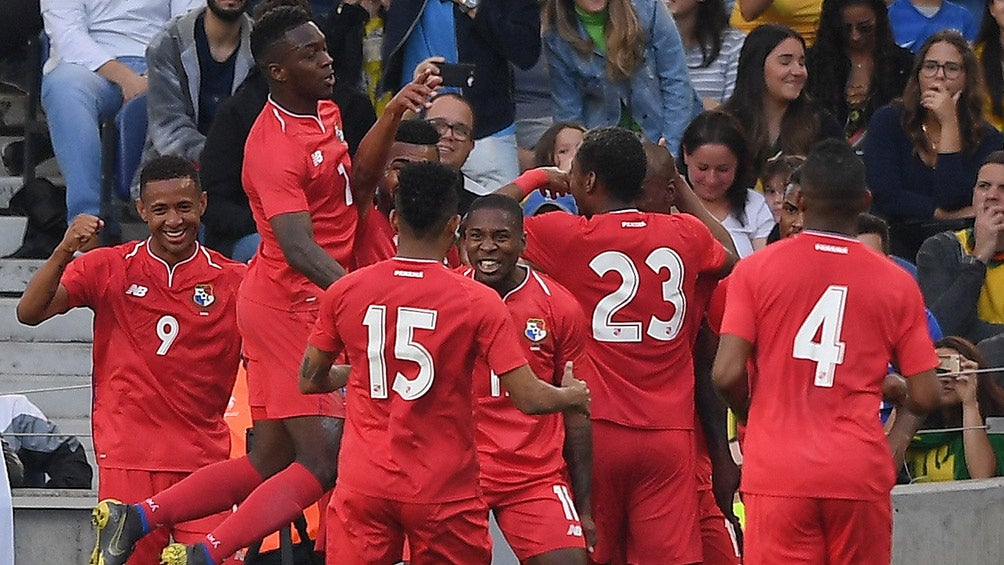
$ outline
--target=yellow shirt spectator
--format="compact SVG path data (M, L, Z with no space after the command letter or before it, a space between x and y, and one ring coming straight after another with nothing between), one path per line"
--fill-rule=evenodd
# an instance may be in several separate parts
M734 6L730 21L731 26L736 28L746 34L759 25L766 23L777 23L790 27L800 34L805 40L808 47L814 45L823 0L737 0ZM758 9L762 10L755 18L747 22L741 11L741 6L745 2L748 12L756 13Z

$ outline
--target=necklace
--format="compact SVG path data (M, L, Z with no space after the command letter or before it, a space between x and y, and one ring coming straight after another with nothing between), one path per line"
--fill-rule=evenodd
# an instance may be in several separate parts
M937 156L938 152L938 142L933 139L933 134L929 133L928 128L926 123L922 123L921 128L926 140L930 145L930 149L933 155Z

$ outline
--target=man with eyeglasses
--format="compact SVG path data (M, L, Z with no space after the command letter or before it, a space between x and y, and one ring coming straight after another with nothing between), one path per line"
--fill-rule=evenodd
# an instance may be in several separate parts
M473 107L469 101L459 94L446 92L435 97L425 113L425 119L437 129L440 139L437 145L440 155L440 162L461 173L464 179L464 188L460 195L459 213L464 216L474 200L488 194L492 191L474 180L461 170L474 147L475 143L472 133L475 125Z
M900 46L915 52L921 47L929 36L938 31L952 29L959 31L970 42L975 40L979 27L970 11L956 3L945 0L896 0L889 6L888 13L895 41Z

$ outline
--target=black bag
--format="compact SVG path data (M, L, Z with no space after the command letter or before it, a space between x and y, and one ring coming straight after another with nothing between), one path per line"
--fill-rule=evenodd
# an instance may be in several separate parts
M16 214L28 216L27 228L22 246L6 258L31 259L47 259L62 239L67 229L67 214L65 202L65 189L56 186L45 178L36 178L22 187L12 196L9 206Z
M314 551L315 542L308 535L306 518L302 515L292 522L300 537L300 542L293 544L289 527L280 530L280 548L260 554L261 542L258 542L250 547L244 561L246 565L323 565L324 559Z

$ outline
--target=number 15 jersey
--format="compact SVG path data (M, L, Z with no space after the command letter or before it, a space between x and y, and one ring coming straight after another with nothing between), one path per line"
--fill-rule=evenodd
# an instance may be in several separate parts
M797 236L781 241L742 260L729 278L722 331L753 343L753 371L750 376L750 409L744 444L743 492L762 495L870 500L888 496L896 478L889 449L876 411L888 363L893 359L904 376L935 368L939 363L929 336L920 290L909 274L888 259L850 238L805 230Z
M584 217L555 213L526 218L527 247L523 255L576 296L592 328L587 353L594 362L599 377L588 382L592 395L591 417L635 428L692 430L694 425L694 377L690 330L686 328L688 303L693 300L697 275L721 270L727 252L700 220L688 214L669 215L627 210Z

